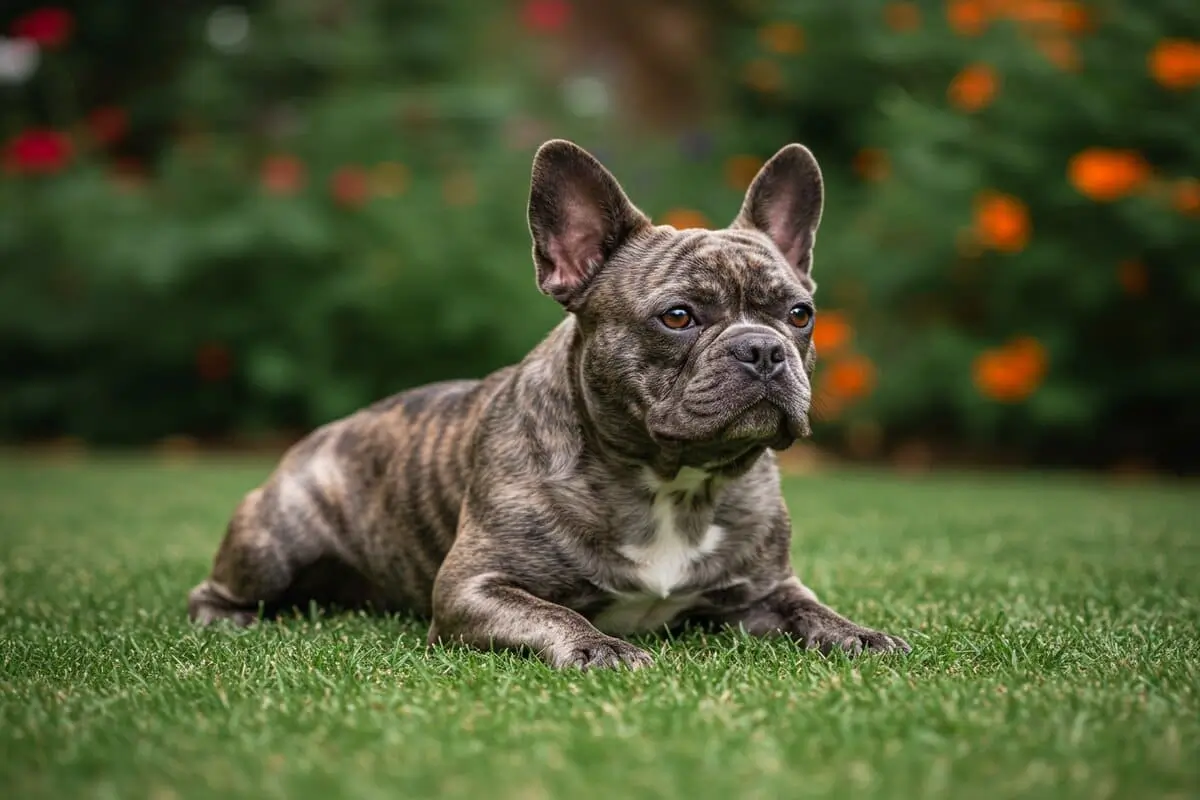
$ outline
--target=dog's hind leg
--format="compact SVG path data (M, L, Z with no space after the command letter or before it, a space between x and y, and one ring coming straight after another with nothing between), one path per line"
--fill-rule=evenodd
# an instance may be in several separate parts
M319 601L314 572L337 562L330 550L329 521L319 518L319 514L305 513L304 504L283 506L280 496L280 483L277 479L247 495L233 515L216 556L210 576L189 593L188 612L191 620L202 625L227 620L241 626L250 625L263 612L270 614L289 605L302 605L310 600Z

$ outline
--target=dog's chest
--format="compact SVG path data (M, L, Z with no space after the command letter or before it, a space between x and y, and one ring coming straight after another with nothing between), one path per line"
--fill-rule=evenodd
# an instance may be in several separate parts
M685 470L674 482L657 486L646 523L648 535L618 546L617 551L624 560L617 572L622 579L622 589L613 592L613 601L592 620L599 630L616 634L646 631L663 627L697 604L705 587L694 584L698 568L703 560L716 551L725 537L725 530L711 522L712 514L705 504L696 500L695 492L706 491L704 474Z

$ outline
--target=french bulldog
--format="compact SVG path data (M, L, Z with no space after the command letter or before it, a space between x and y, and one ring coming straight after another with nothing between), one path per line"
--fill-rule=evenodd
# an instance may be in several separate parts
M538 287L566 309L564 320L522 361L479 380L446 381L406 391L317 429L289 450L268 480L245 497L232 516L209 577L189 594L189 618L201 624L227 620L242 624L308 604L418 614L432 619L429 643L528 651L555 668L642 667L652 655L619 636L692 624L738 627L754 636L783 636L820 651L911 651L904 639L855 624L826 606L795 576L790 559L792 529L774 453L809 433L810 377L815 366L813 248L823 209L823 177L812 152L797 143L784 147L759 170L732 225L719 231L654 225L593 156L569 141L552 140L539 147L533 162L528 218Z

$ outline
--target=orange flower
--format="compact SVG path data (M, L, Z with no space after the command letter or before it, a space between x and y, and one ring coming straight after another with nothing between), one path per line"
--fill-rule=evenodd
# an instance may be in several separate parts
M709 222L705 216L698 211L680 208L669 211L662 217L662 224L669 225L680 230L694 228L709 228Z
M863 355L851 355L832 364L827 372L826 381L828 390L836 396L845 400L853 400L864 396L872 390L875 384L876 372L874 364Z
M330 191L336 202L344 207L355 208L364 205L370 197L370 187L367 174L361 167L351 165L342 167L335 171L330 180Z
M743 78L747 85L761 93L772 93L777 91L781 88L783 81L781 68L776 62L765 59L755 59L744 66Z
M974 64L966 67L953 79L948 89L948 97L951 103L962 110L969 112L978 111L990 104L997 90L998 79L994 71L989 66L982 64Z
M1200 180L1193 178L1185 178L1176 182L1172 190L1172 204L1181 213L1194 216L1200 215Z
M1040 36L1035 39L1034 43L1046 59L1064 71L1069 72L1075 72L1079 70L1080 64L1080 58L1077 49L1071 40L1062 36Z
M952 0L947 5L946 13L949 24L956 33L966 36L978 36L983 32L988 23L988 10L983 0Z
M1048 359L1044 348L1038 341L1030 337L1018 337L1002 347L985 350L975 359L972 370L974 383L982 394L998 402L1014 403L1025 399L1033 393L1041 383L1046 373Z
M780 55L794 55L804 50L805 40L803 29L791 22L774 22L766 25L759 30L759 40L764 49Z
M1090 25L1090 17L1087 11L1081 4L1067 0L1008 0L998 3L998 16L1003 16L1028 26L1074 33L1083 33Z
M294 194L302 188L305 177L305 168L303 162L294 156L285 154L268 156L263 162L260 168L260 182L264 190L271 194L282 195L289 195Z
M817 315L812 336L812 341L820 355L827 355L835 353L847 345L853 334L853 329L845 315L837 311L824 311Z
M1148 286L1148 277L1146 267L1141 261L1134 259L1128 259L1118 264L1117 277L1119 283L1126 294L1133 296L1140 296L1146 293Z
M854 156L853 167L855 171L863 180L872 181L880 181L886 179L890 173L890 163L886 152L877 148L863 148Z
M1075 155L1068 164L1068 178L1075 188L1083 195L1098 202L1112 201L1129 194L1144 185L1150 177L1150 167L1140 154L1134 151L1097 148L1089 148Z
M888 27L897 32L907 32L917 30L920 26L920 13L919 8L915 2L891 2L884 8L884 18Z
M763 165L762 159L749 155L738 155L730 158L725 164L725 176L729 185L737 191L744 192L749 186Z
M1194 40L1176 39L1163 39L1157 44L1148 57L1148 65L1150 73L1158 83L1167 88L1176 90L1187 89L1200 83L1200 42Z
M1028 209L1021 200L1013 196L994 192L984 192L977 199L975 205L975 233L981 244L1002 252L1015 253L1024 249L1028 243L1031 228Z
M845 409L847 402L844 398L834 393L826 384L822 383L815 387L811 405L811 414L814 419L820 421L831 421L837 419Z

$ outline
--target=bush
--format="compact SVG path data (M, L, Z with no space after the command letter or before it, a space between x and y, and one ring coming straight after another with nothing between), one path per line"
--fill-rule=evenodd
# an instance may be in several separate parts
M1191 261L1200 249L1200 44L1200 12L1182 0L1152 4L1019 0L832 3L808 0L697 5L709 19L716 108L688 130L654 134L606 110L603 82L580 83L583 100L563 96L542 64L573 10L558 0L462 7L425 0L409 3L260 2L238 9L197 2L165 13L156 2L74 3L67 15L14 16L11 33L45 39L34 79L6 89L20 113L4 124L6 173L0 186L0 357L5 365L0 434L9 438L68 434L102 442L139 443L177 432L205 435L310 427L400 388L439 378L477 375L518 358L560 317L558 307L534 291L524 213L530 156L542 137L569 136L599 153L648 213L678 225L725 225L759 163L787 140L808 143L826 170L829 200L817 250L820 441L872 455L915 439L1056 462L1096 463L1134 456L1194 468L1200 421L1189 409L1200 380L1194 345L1200 289ZM612 4L635 25L651 5Z
M738 40L748 86L741 101L745 118L783 121L790 136L811 143L832 176L831 203L816 262L823 313L833 347L819 391L826 411L852 439L877 420L891 442L918 436L1031 455L1047 461L1095 463L1121 457L1153 458L1178 467L1199 464L1200 423L1191 399L1200 389L1200 361L1195 356L1200 280L1193 263L1200 246L1200 93L1200 10L1188 2L1144 4L960 0L949 3L779 3L751 19ZM779 130L770 124L754 143L762 151ZM874 387L856 408L847 404ZM848 320L856 334L846 346Z

